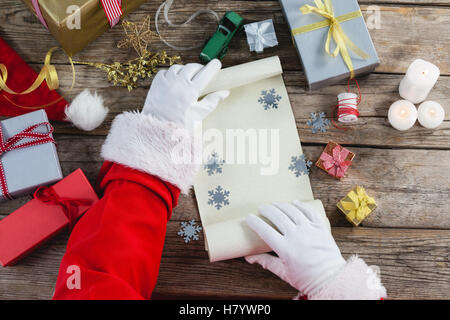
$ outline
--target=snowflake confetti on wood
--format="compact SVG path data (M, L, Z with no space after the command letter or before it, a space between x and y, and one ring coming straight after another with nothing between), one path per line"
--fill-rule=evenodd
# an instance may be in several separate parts
M261 96L258 100L259 103L263 105L264 109L265 110L269 110L270 108L274 109L278 109L279 104L278 103L282 98L281 96L277 94L276 90L272 88L273 89L268 90L264 90L261 92Z
M204 166L204 170L205 169L209 176L216 174L221 174L222 172L222 167L225 162L226 161L222 160L216 152L213 152L209 157L207 162Z
M314 134L320 131L321 132L326 132L329 125L330 125L331 121L325 118L325 112L320 112L318 113L315 112L311 113L311 118L312 119L307 121L307 125L311 127L311 130L313 134Z
M208 191L209 198L208 203L209 205L213 206L218 210L219 210L224 206L225 206L229 205L229 200L228 198L230 194L230 192L224 189L219 185L215 189L211 190Z
M294 173L296 177L298 177L302 175L308 175L309 173L309 168L311 167L312 163L312 162L306 159L304 155L300 155L302 156L295 156L291 157L291 163L288 169Z
M184 238L185 243L189 243L192 240L199 240L199 236L198 234L202 229L202 227L197 225L196 221L194 220L190 220L192 221L185 222L181 222L181 228L178 232L179 237L180 236Z

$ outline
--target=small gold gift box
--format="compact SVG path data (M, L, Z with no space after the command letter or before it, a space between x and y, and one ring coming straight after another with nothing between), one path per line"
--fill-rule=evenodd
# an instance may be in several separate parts
M368 217L377 206L375 201L373 197L368 196L363 187L356 186L342 199L337 203L337 208L345 215L347 220L355 226L358 226L362 221Z

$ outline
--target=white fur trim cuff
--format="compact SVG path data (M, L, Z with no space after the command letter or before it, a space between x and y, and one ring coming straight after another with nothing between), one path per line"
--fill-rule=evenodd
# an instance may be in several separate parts
M193 138L186 130L177 124L159 120L150 115L137 112L126 112L117 116L113 122L110 131L102 148L101 156L106 160L118 163L156 176L178 187L183 193L187 194L193 183L198 167L194 162ZM190 158L184 161L179 157L175 157L175 155L181 155Z
M378 274L361 259L356 256L352 256L348 260L346 264L335 276L330 279L317 291L308 296L308 300L379 300L386 297L386 288L382 285Z

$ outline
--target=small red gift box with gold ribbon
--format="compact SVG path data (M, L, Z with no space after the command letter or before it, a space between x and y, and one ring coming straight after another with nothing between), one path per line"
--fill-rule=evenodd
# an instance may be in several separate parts
M4 266L9 266L14 264L23 257L67 227L72 228L79 218L93 205L99 200L94 190L81 170L77 170L51 187L40 187L34 194L34 199L30 201L0 221L0 263Z
M348 169L352 164L355 154L347 149L334 142L330 141L325 148L320 157L316 162L316 166L325 171L330 175L336 178L336 179L340 179L344 177Z

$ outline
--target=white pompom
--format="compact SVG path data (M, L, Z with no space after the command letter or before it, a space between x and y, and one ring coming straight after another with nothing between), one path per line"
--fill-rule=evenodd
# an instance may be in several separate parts
M85 131L89 131L93 130L102 124L106 117L109 111L109 109L104 106L103 102L103 98L95 92L92 95L89 90L85 89L84 91L79 94L65 110L65 114L68 121L69 120L78 128Z

